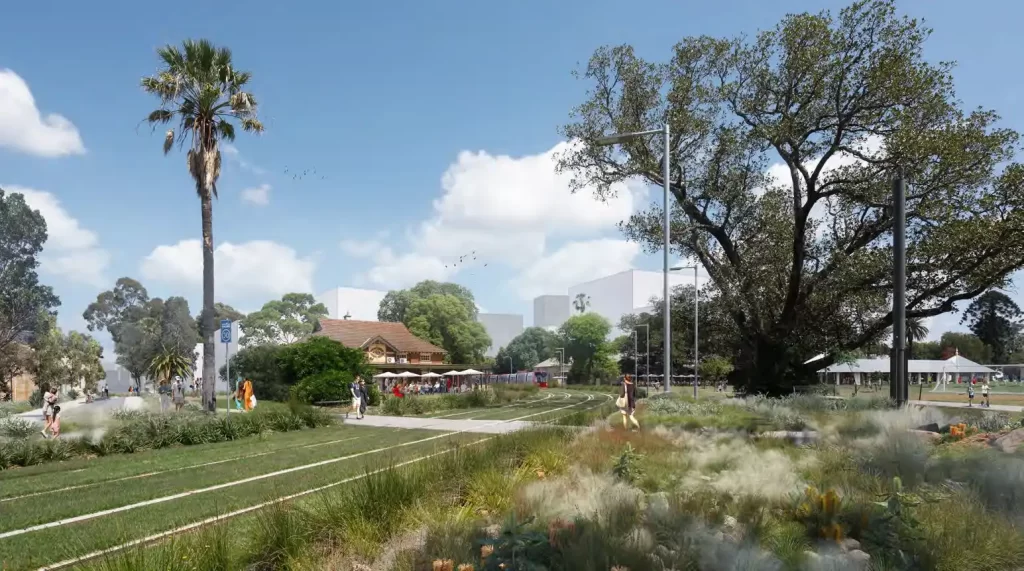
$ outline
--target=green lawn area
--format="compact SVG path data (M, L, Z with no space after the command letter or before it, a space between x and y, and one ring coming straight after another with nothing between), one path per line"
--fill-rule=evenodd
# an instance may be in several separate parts
M32 568L67 559L289 495L331 485L378 468L452 449L453 445L486 441L492 437L485 434L456 434L430 430L405 430L367 427L352 421L334 426L283 433L270 433L237 441L144 451L135 453L74 460L0 471L0 568ZM505 405L458 411L456 418L501 421L520 419L538 422L555 421L582 411L593 410L609 402L607 395L553 390ZM232 530L245 528L246 516L231 524Z

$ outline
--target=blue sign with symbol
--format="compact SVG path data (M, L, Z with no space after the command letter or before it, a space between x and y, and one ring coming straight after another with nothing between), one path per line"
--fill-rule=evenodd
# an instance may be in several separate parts
M231 320L223 319L220 324L220 338L222 343L231 343L232 333L231 328L232 324Z

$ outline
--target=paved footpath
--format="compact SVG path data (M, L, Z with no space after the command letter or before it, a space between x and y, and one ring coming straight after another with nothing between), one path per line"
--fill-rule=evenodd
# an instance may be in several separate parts
M933 406L951 408L967 408L985 410L1007 412L1024 412L1024 406L1006 405L991 405L991 407L985 407L979 406L976 402L973 407L969 407L966 403L936 401L930 401L910 400L909 404L921 406Z
M483 420L444 419L417 417L383 416L373 415L367 415L362 419L356 419L352 417L344 420L345 424L408 429L422 429L444 431L497 434L509 433L532 426L534 422L524 421Z

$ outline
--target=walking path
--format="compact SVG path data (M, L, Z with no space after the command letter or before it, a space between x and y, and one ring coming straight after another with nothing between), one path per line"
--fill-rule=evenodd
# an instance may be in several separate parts
M920 406L933 406L951 408L970 408L975 409L1008 412L1024 412L1024 406L1006 405L1002 405L996 404L989 407L983 407L976 403L973 407L969 407L967 404L958 402L930 401L912 400L908 404Z
M346 421L347 424L394 428L413 429L422 429L457 432L485 433L490 434L502 434L516 431L534 425L534 422L516 420L503 422L496 424L494 420L439 419L419 417L373 416L368 415L358 420L351 418Z

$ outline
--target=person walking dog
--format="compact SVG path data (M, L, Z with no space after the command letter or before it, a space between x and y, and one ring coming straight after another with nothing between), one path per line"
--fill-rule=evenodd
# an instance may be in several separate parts
M619 408L623 418L623 429L629 428L629 422L636 430L640 430L640 425L634 415L636 407L636 388L629 374L623 377L622 390L620 395L616 402L616 406Z

